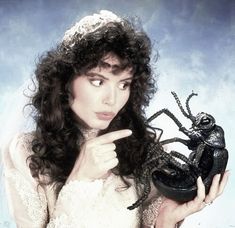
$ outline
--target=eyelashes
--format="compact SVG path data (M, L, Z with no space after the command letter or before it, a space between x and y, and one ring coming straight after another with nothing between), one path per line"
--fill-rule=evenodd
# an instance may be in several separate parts
M124 90L128 89L129 87L130 89L131 82L123 82L119 84L119 89Z
M89 79L90 83L94 86L96 87L100 87L103 83L103 80L101 79Z
M105 82L105 80L101 79L91 79L90 77L89 81L91 84L92 85L96 87L101 87ZM131 82L127 81L122 81L124 82L120 82L118 85L118 88L121 90L128 90L126 89L130 88Z

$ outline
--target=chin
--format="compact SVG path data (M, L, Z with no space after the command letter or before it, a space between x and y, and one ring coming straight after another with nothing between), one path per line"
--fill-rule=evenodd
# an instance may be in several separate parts
M101 126L94 126L93 129L96 129L103 130L107 129L109 125L103 125Z
M90 128L94 129L105 130L107 127L108 129L108 127L110 124L110 122L104 122L102 123L95 123L90 125Z

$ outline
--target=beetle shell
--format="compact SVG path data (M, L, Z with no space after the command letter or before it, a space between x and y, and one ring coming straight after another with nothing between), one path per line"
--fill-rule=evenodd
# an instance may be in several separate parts
M223 129L221 127L216 125L215 127L205 139L204 142L208 145L215 148L225 148L225 144L224 133Z

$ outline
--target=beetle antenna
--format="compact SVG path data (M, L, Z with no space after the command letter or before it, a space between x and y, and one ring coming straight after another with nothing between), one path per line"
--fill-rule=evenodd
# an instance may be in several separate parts
M189 114L186 113L177 95L173 90L172 92L171 92L175 99L178 105L178 106L180 109L183 115L188 118L191 119Z
M188 118L190 118L193 123L195 120L195 118L192 114L191 110L189 106L189 102L190 100L193 96L197 96L198 94L193 92L192 90L192 92L188 97L186 100L186 108L188 112L189 116Z

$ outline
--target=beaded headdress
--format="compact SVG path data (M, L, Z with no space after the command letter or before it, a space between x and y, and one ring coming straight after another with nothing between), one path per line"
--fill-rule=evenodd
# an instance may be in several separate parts
M76 35L76 38L81 39L87 34L93 32L99 28L102 27L111 22L120 22L123 20L122 19L110 11L106 10L101 10L98 14L94 14L92 15L86 16L65 32L62 42L63 42L70 45L68 46L73 46L74 44L73 39Z

